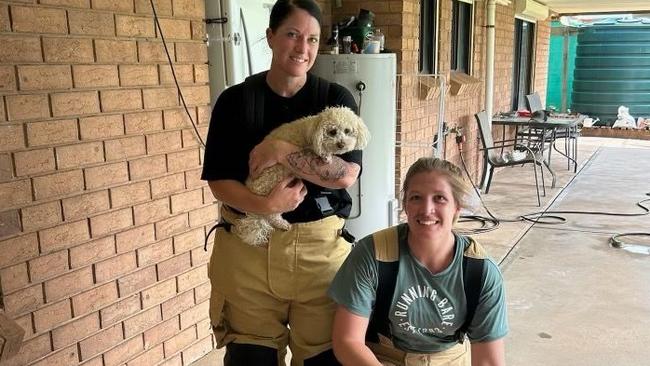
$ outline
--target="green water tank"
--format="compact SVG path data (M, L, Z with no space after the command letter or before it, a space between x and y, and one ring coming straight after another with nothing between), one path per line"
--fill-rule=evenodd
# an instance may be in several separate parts
M650 117L650 22L643 19L598 22L583 28L578 33L571 110L599 118L609 124L616 119L619 105L627 106L631 115L635 117Z

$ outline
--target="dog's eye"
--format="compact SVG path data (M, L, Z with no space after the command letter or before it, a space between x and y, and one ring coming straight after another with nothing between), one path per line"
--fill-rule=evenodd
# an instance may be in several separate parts
M344 132L346 135L349 134L350 134L351 130L352 129L346 128L345 127Z
M333 137L337 135L337 131L336 129L332 129L327 132L329 136L332 136Z

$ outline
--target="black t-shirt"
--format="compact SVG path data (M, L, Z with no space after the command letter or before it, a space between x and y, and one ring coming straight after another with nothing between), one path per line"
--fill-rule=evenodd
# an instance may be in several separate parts
M206 144L203 169L201 179L210 181L230 179L244 183L249 171L248 163L249 153L274 128L284 123L290 122L302 117L319 113L323 107L313 103L314 98L313 94L317 92L318 81L316 76L308 74L306 83L294 96L287 98L278 95L264 82L264 121L261 127L250 126L246 119L244 111L250 105L244 99L244 83L227 88L218 98L212 113ZM304 180L308 192L304 200L294 211L284 213L283 217L290 222L309 222L334 214L343 217L348 217L351 209L351 198L345 189L331 189L319 186ZM326 106L346 106L356 111L357 107L353 97L347 89L337 83L330 83ZM362 151L355 150L339 156L343 160L362 165ZM322 204L324 198L334 211L323 214L318 202Z

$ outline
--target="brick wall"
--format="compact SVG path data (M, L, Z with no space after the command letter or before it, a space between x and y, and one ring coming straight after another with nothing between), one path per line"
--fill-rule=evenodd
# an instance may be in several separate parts
M207 318L209 287L207 272L208 253L202 247L205 229L218 215L207 185L199 180L202 154L177 93L148 0L0 0L0 229L0 286L5 314L22 325L27 334L20 353L2 365L152 365L166 359L165 365L187 365L214 347ZM199 123L200 134L205 134L210 113L206 47L203 42L204 0L155 0L158 14L192 118Z
M376 14L375 23L386 35L386 47L397 54L398 65L397 106L397 141L404 146L396 148L396 192L399 192L401 181L408 167L420 156L431 156L431 148L413 146L432 142L438 128L438 100L422 101L418 96L419 0L384 1L344 0L340 9L332 4L332 20L337 21L346 16L358 14L360 8L371 10ZM482 161L481 145L474 114L485 108L484 83L477 91L454 96L447 93L445 100L445 120L450 127L461 126L467 138L463 154L474 179L479 178ZM494 93L494 112L510 110L512 87L514 40L514 2L512 6L496 6ZM485 1L475 1L474 6L474 39L472 58L472 76L484 82L486 57L485 51L486 43L485 34L486 12ZM439 20L438 69L449 83L450 61L452 0L439 0ZM534 89L545 99L550 28L549 21L537 21L537 27ZM444 157L458 164L460 159L454 136L448 136L445 141ZM501 131L494 130L495 135L501 135Z

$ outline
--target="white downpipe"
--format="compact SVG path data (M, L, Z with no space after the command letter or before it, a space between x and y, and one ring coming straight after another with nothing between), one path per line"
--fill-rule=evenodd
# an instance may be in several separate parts
M491 126L493 111L494 83L494 70L495 48L495 33L496 11L496 6L497 0L487 0L487 13L486 36L486 67L485 100L485 109L487 113L490 125Z

